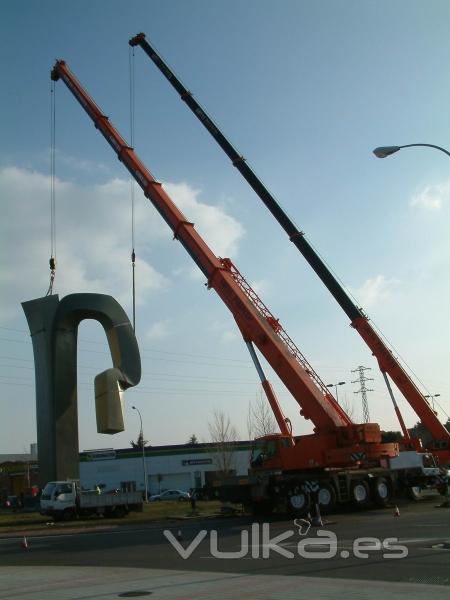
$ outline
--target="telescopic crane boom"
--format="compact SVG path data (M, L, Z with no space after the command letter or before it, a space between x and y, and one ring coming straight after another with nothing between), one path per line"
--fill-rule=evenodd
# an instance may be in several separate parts
M375 461L382 456L394 456L397 452L396 444L382 444L378 424L354 424L332 396L287 334L229 259L217 258L195 229L193 224L187 220L158 182L148 170L75 78L64 61L58 59L51 73L52 80L62 79L135 180L169 226L174 234L206 277L209 288L213 288L231 312L246 342L256 346L283 382L300 406L302 415L314 423L315 433L309 436L301 436L291 448L295 455L288 456L295 468L303 466L308 468L354 464L364 456L364 460ZM292 441L291 435L285 435L288 449ZM278 424L283 420L280 413L277 418ZM309 439L306 445L298 441Z
M410 442L409 435L395 401L386 373L389 375L434 439L436 450L440 449L441 458L448 462L450 458L450 434L439 420L436 414L416 385L371 324L361 308L357 307L306 238L304 232L300 231L249 166L243 156L239 154L208 115L147 40L144 33L139 33L128 41L131 46L140 46L175 89L183 100L228 156L233 164L246 180L281 226L306 260L350 319L352 327L358 332L377 360L388 386L388 390L400 421L406 442Z

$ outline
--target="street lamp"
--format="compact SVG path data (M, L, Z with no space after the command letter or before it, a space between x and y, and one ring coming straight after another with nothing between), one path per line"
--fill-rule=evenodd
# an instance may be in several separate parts
M386 146L378 147L373 150L374 155L379 158L385 158L397 152L402 148L415 147L417 146L422 147L429 147L434 148L443 152L450 157L450 152L443 148L437 145L420 143L415 144L411 144L399 146Z
M132 406L132 409L137 411L140 419L140 436L142 444L142 461L143 465L144 477L145 494L144 496L145 502L148 502L148 484L146 467L145 460L144 436L142 417L140 411L134 406Z
M337 403L339 403L338 398L338 386L344 385L346 382L344 381L342 381L337 383L331 384L327 384L326 387L330 388L334 387L335 389L336 399Z
M443 148L437 145L420 143L412 144L398 146L386 146L378 147L373 150L374 155L379 158L385 158L397 152L402 148L415 147L428 147L436 149L444 153L448 156L450 156L450 152ZM434 401L435 398L440 396L440 394L432 394L424 396L431 399L432 407L433 411L435 410Z
M440 396L439 392L438 394L425 395L425 398L430 398L432 403L432 407L434 411L435 408L434 403L434 398L439 397L441 397Z

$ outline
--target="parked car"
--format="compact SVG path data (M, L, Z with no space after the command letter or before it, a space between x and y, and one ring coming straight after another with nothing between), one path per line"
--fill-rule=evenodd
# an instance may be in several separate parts
M152 495L149 499L151 502L154 501L173 500L171 501L185 501L190 500L190 494L186 492L179 490L166 490L160 494Z

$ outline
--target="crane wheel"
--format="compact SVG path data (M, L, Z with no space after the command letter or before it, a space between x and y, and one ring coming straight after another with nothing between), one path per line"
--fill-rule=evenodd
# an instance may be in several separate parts
M289 514L298 517L305 516L309 512L310 508L310 495L301 490L299 490L287 497L287 507Z
M337 497L336 492L334 488L331 484L325 483L320 485L320 488L318 494L318 498L319 504L321 511L325 514L333 512L336 506Z
M370 491L369 484L364 480L356 480L352 482L351 487L350 493L352 502L355 507L362 508L367 506L370 502Z
M392 498L392 486L388 479L381 477L377 477L372 486L372 495L375 502L378 506L383 507L387 506L390 502Z

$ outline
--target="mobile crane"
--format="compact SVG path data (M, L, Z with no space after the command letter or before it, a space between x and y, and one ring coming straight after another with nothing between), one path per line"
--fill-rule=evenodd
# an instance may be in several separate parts
M255 503L266 506L279 501L288 502L291 508L299 508L299 491L312 477L319 480L323 498L329 498L329 502L353 500L357 505L368 501L371 495L380 502L386 499L388 492L397 481L412 485L436 475L438 470L414 463L410 469L403 458L403 467L395 469L395 465L399 458L398 445L394 443L382 443L379 425L375 423L354 424L336 401L287 333L229 259L216 257L189 220L183 215L161 185L144 165L72 74L63 60L57 60L50 75L54 81L62 79L93 122L173 232L174 239L179 241L206 277L208 288L214 290L229 309L247 345L280 429L281 433L265 436L261 441L264 448L254 463L257 481L245 487ZM254 346L260 351L300 406L300 414L314 424L314 433L300 436L293 435L258 359ZM417 459L423 456L413 453Z
M429 450L438 457L441 464L446 465L450 464L450 434L438 418L436 413L416 385L370 322L363 310L355 304L305 237L304 232L300 231L249 166L244 157L240 155L188 90L147 40L144 33L140 33L129 40L130 47L140 46L177 92L182 99L227 155L233 164L259 197L287 234L293 243L316 273L349 318L352 326L358 332L377 360L403 433L403 448L422 450L421 441L410 437L392 390L388 376L389 375L433 438L433 442Z

